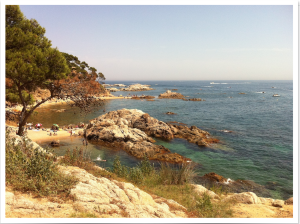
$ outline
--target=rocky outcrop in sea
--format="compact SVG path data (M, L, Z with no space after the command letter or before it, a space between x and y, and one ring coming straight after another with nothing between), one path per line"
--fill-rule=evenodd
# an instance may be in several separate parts
M131 85L125 88L121 88L120 91L146 91L153 90L153 88L150 88L150 85L134 84L135 85Z
M206 146L219 140L211 138L209 133L194 126L190 127L173 124L168 124L162 121L160 121L154 118L140 110L132 109L121 109L123 110L112 111L90 121L85 130L85 136L90 140L109 147L120 148L126 151L130 154L138 158L143 158L146 154L149 159L153 159L177 163L185 162L191 160L176 153L172 153L169 149L161 145L154 144L155 140L151 137L162 138L160 139L170 140L174 138L183 138L200 146Z
M166 92L159 95L158 98L162 99L163 98L178 99L184 99L184 96L180 93L170 91L172 90L167 90Z

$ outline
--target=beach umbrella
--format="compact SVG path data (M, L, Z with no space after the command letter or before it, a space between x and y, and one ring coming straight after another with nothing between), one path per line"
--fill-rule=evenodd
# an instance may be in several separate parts
M35 125L37 127L41 127L42 125L43 124L39 123Z
M59 127L59 125L57 124L53 124L53 126Z
M30 126L34 125L31 123L26 124L29 126Z

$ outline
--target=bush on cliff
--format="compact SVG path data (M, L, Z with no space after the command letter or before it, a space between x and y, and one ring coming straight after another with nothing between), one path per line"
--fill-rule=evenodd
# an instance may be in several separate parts
M118 176L125 179L137 184L139 183L139 184L143 183L145 178L151 174L153 173L154 167L152 166L151 165L146 156L145 156L143 161L140 163L139 163L137 167L128 167L121 164L119 156L117 156L114 160L112 171L114 173Z
M54 162L55 158L52 154L46 153L32 146L24 137L22 141L16 141L16 138L10 138L7 131L6 138L6 185L10 187L14 190L18 190L22 192L30 192L37 196L43 196L58 197L64 199L71 199L70 192L73 186L77 183L77 179L63 174L58 171L57 166Z

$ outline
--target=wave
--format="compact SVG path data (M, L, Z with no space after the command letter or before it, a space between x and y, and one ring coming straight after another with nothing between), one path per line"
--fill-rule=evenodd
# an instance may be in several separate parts
M250 82L236 83L218 83L212 82L209 84L232 84L236 85L243 84L250 84Z
M228 83L217 83L212 82L212 83L209 84L230 84Z

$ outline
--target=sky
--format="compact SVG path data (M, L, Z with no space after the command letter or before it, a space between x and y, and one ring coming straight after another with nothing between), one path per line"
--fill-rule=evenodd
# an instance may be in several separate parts
M68 5L20 5L21 10L28 19L35 18L46 30L46 37L52 41L52 46L57 48L62 52L72 54L104 74L107 81L120 80L293 80L293 6L272 5L222 5L172 5L139 5L78 5L74 6Z

